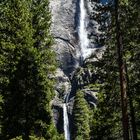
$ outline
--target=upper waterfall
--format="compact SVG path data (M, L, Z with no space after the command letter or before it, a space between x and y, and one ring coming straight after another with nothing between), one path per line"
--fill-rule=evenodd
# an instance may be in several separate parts
M88 33L86 27L87 29L87 19L86 21L87 14L85 6L84 0L80 0L80 16L79 21L80 19L79 23L79 27L78 30L80 45L80 53L78 53L78 56L83 60L88 57L88 56L92 54L93 50L93 48L90 48L89 44L90 46L90 43L88 37Z
M72 139L71 133L72 125L72 114L73 108L72 108L74 101L74 97L77 89L82 86L88 81L89 83L89 75L92 76L89 69L88 73L85 67L87 63L91 61L95 58L87 59L93 53L97 53L93 50L96 50L96 39L98 38L98 34L96 34L98 28L94 28L97 24L89 17L93 14L92 6L89 0L50 0L50 7L52 15L52 19L51 30L52 34L54 37L54 42L52 48L55 50L57 59L59 66L55 75L57 83L55 84L56 94L54 101L53 99L54 120L59 133L61 134L64 132L66 140ZM91 95L86 93L88 97ZM64 125L62 125L62 120L63 122ZM87 73L89 74L87 77Z

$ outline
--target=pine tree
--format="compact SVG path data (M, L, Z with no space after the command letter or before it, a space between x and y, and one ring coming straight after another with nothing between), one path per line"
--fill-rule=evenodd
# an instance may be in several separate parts
M50 32L51 20L51 14L49 8L49 1L47 0L37 0L39 1L33 0L30 9L31 7L32 19L32 26L34 30L33 37L35 41L34 44L34 48L36 48L40 55L42 67L42 72L45 76L46 82L46 90L48 90L46 93L47 100L46 105L48 112L48 116L50 116L50 120L46 120L47 127L46 130L42 128L42 130L46 132L45 136L43 136L47 139L59 139L55 128L53 123L51 114L52 114L51 110L50 101L52 100L54 93L54 89L53 84L54 86L54 80L51 78L49 78L54 72L56 68L55 54L52 50L51 46L53 42L53 39Z
M50 32L51 20L51 14L49 8L49 0L33 0L32 3L31 7L31 11L33 16L32 17L32 24L34 31L34 36L33 36L35 40L34 47L39 48L37 49L44 47L42 48L47 47L48 49L53 42L53 40Z
M128 98L129 96L129 108L131 108L126 111L130 113L130 115L131 119L129 124L132 124L129 126L132 130L131 134L132 138L133 139L137 139L136 132L137 134L134 121L135 123L135 116L134 111L132 114L132 108L134 108L134 110L138 110L135 108L137 108L135 104L134 104L137 91L135 90L138 86L139 80L134 75L139 73L138 71L136 72L133 68L135 67L133 67L136 63L138 59L134 59L134 55L139 50L135 51L138 46L138 39L139 34L138 30L139 24L138 20L139 20L138 12L138 8L139 2L137 1L133 1L129 2L125 1L119 1L119 5L118 9L119 13L119 21L122 21L118 24L120 24L120 30L122 38L122 43L124 47L122 52L121 52L123 55L122 59L126 61L128 72L129 82L128 86L126 90L129 91ZM109 29L107 35L105 44L107 48L108 49L109 49L108 53L111 53L112 55L110 59L109 56L109 54L107 54L109 60L106 63L106 68L104 69L100 68L99 73L100 75L102 71L103 77L108 73L110 73L110 75L108 75L104 81L107 81L107 85L111 85L112 89L113 88L112 82L113 84L113 80L111 77L109 82L107 79L113 75L111 74L115 75L115 69L110 70L109 68L113 61L115 54L112 54L111 50L112 45L115 45L115 33L116 35L115 26L114 9L114 5L113 4L110 8L111 17L110 15L111 22L111 26L109 26ZM108 97L109 100L109 97L111 102L112 97L119 94L111 94ZM109 102L105 99L106 97L106 93L111 93L111 91L107 91L109 92L105 92L105 98L104 102ZM118 89L118 87L116 86L113 90L116 92ZM102 60L103 61L105 61L105 55L104 53ZM134 81L138 81L135 83L137 83L134 87L131 85L134 85ZM117 75L116 80L116 85L118 84L118 82ZM102 91L106 89L105 87L102 87ZM126 77L126 75L127 74L123 73L123 76ZM101 64L98 65L103 65L101 61L100 60ZM116 50L114 48L114 50L116 54ZM111 64L108 66L109 62ZM99 111L100 109L102 107L99 107ZM135 18L135 22L134 24L134 20ZM135 77L134 79L131 77ZM136 119L137 121L137 117L136 115ZM133 117L133 121L132 123L132 119ZM117 61L117 60L118 59L114 60ZM118 69L118 67L115 68ZM125 71L125 69L122 70ZM137 96L138 98L140 97L138 96ZM116 107L119 108L119 107L120 106ZM111 110L113 111L112 113L115 111ZM106 116L105 119L107 119ZM130 104L131 101L131 106Z
M140 91L135 90L136 87L136 90L138 86L131 86L134 85L134 81L137 81L136 84L139 80L133 75L137 75L139 73L136 69L133 73L132 70L134 68L133 66L137 63L138 66L137 59L133 56L136 56L137 52L139 53L139 51L137 50L135 50L139 48L139 43L138 39L139 33L138 29L140 25L139 24L139 18L140 18L138 14L139 8L140 3L136 0L132 1L120 1L119 4L119 18L121 22L120 25L121 29L120 27L123 36L122 41L124 48L124 49L123 53L125 57L122 58L125 59L126 63L125 66L126 64L127 75L126 73L127 79L127 89L129 101L128 99L129 106L130 122L130 131L132 139L138 139L137 136L137 131L135 119L137 116L135 118L135 111L133 110L138 110L135 108L137 108L134 103L136 101L135 98L137 94ZM133 78L131 77L135 77L135 80ZM137 97L139 98L139 94Z
M123 58L123 44L122 39L123 35L122 37L120 26L119 15L118 8L119 10L119 0L116 0L115 3L115 15L116 31L116 38L118 54L119 67L120 75L120 82L121 96L121 100L122 116L123 132L123 134L124 140L128 140L129 138L129 132L128 111L128 106L127 104L128 100L127 95L126 84L127 86L125 71L125 66Z
M100 86L100 89L99 89L97 106L93 111L91 130L91 139L95 140L102 139L121 139L122 137L121 124L121 120L120 113L121 115L120 104L119 85L119 73L117 63L117 58L115 46L114 44L110 44L106 49L102 58L102 60L98 61L97 64L97 74L100 75L100 80L101 78L103 82Z
M139 29L140 25L139 23L140 17L138 13L140 3L136 0L131 0L133 1L129 1L121 6L121 13L125 13L123 14L121 14L122 19L124 19L123 22L124 24L120 25L122 26L123 35L124 33L123 43L125 47L125 51L124 51L126 62L127 68L126 66L127 71L128 89L127 88L129 95L128 93L129 100L130 116L130 127L132 139L138 139L138 131L137 131L139 127L140 126L138 122L139 122L137 118L139 118L137 115L139 111L138 110L139 106L137 101L138 101L140 96L139 95L139 78L138 78L140 73L139 72L139 57L138 59L139 51ZM126 15L125 17L123 16Z
M30 16L28 7L25 2L26 1L21 1L15 0L17 1L10 1L6 2L6 1L1 2L1 7L3 7L2 13L1 28L1 52L1 59L2 63L1 68L1 76L2 81L1 83L3 88L1 90L1 95L2 93L4 99L3 110L2 131L3 139L8 139L16 136L23 131L24 133L24 125L27 123L25 117L25 110L23 110L23 104L25 104L25 99L27 93L28 95L28 89L25 89L25 84L23 79L20 79L20 77L23 77L28 70L29 65L26 65L26 67L24 67L25 63L22 63L24 56L26 59L25 61L31 60L32 61L34 59L25 57L25 55L28 56L32 51L31 46L32 48L33 43L32 34L32 29L28 21ZM26 69L27 70L23 72L23 68L24 70Z
M49 77L52 75L55 69L55 64L54 53L49 49L45 49L46 45L50 45L51 39L49 38L50 34L48 33L49 27L45 24L49 23L50 26L50 22L48 19L47 23L42 25L42 26L46 28L42 28L42 32L46 32L41 41L35 34L36 28L31 26L32 21L33 13L30 12L32 3L31 1L19 0L14 1L10 0L8 2L6 1L1 2L0 9L2 13L1 20L0 28L2 32L0 34L1 39L0 48L1 46L0 53L0 72L1 76L0 83L2 88L0 90L1 94L3 97L4 101L2 105L2 109L3 113L2 118L2 135L1 139L8 139L13 138L17 136L22 136L24 140L28 140L30 135L35 135L38 137L43 137L46 139L58 139L58 137L52 121L50 102L53 96L53 90L54 80ZM36 42L41 42L42 44L39 50L35 45ZM40 34L40 30L38 33ZM37 26L40 27L40 25Z
M92 0L94 6L93 7L93 11L97 10L96 11L91 17L99 23L101 32L103 32L102 36L98 38L100 38L97 43L102 44L100 45L106 46L106 49L101 59L96 62L96 73L100 78L101 82L100 89L98 95L98 97L97 108L93 109L93 113L91 126L91 131L90 136L91 134L91 139L95 140L96 139L121 139L122 137L121 124L121 119L120 114L121 110L120 110L119 81L119 73L117 63L117 55L115 43L115 39L114 28L114 20L112 15L112 11L114 11L112 2L110 1L109 0L107 4L102 4L98 1Z
M88 105L85 99L84 98L84 93L80 91L79 90L76 94L75 99L73 110L73 130L72 134L73 138L71 139L76 140L88 140L90 139L89 132L90 134L89 118L89 112Z

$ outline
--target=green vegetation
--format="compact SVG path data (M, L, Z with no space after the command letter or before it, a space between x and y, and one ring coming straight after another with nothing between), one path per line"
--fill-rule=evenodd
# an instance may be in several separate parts
M90 116L89 112L88 105L85 99L84 98L84 93L79 91L76 94L75 99L73 111L73 140L89 140L90 138L89 134L90 132L89 117L90 119L89 114Z
M94 3L100 3L99 0L91 0L91 4L93 4L93 10L97 10L90 18L95 20L101 25L100 30L104 32L101 36L97 36L97 44L106 46L106 49L101 59L96 62L87 60L82 66L77 69L72 80L71 81L74 86L73 92L76 92L71 119L72 120L71 131L71 140L118 140L122 139L127 140L136 140L140 139L140 86L140 13L140 0L111 0L106 5L102 6ZM54 96L54 85L55 83L54 76L57 65L54 52L51 47L53 43L53 38L50 32L51 20L51 16L49 8L49 0L1 0L0 3L0 140L63 140L64 136L57 133L52 117L51 102ZM87 103L85 96L87 91L94 96L98 96L97 106L92 105ZM65 84L60 91L60 98L63 99L65 88ZM90 59L94 58L96 54L90 57Z
M52 38L50 34L50 25L51 17L49 11L48 5L48 1L44 1L45 11L43 7L37 11L37 5L34 5L36 1L16 0L14 1L10 0L8 1L3 1L0 3L1 17L0 29L1 31L0 36L1 40L0 45L0 91L1 95L0 102L1 106L0 110L1 114L0 118L1 120L0 127L1 131L0 135L2 140L10 139L15 137L20 136L25 140L28 140L30 135L35 135L38 137L43 137L49 140L58 140L59 138L53 123L51 114L50 102L54 95L54 79L49 78L54 72L56 68L55 56L53 51L49 48L52 43ZM44 12L44 18L39 15L39 11L40 13ZM35 24L34 19L36 22Z
M100 88L99 93L97 108L93 112L93 119L92 134L92 139L122 139L126 140L131 139L135 139L135 140L139 139L139 113L138 109L140 108L140 104L138 102L140 96L138 95L140 87L139 86L140 82L138 77L140 73L139 68L139 62L138 54L140 53L139 48L139 44L140 42L138 38L140 25L139 23L140 17L138 13L140 4L137 0L123 1L115 0L113 4L112 1L107 5L103 7L99 7L97 8L102 16L98 16L96 19L102 26L101 30L105 32L105 38L102 43L106 46L106 50L101 60L98 60L97 71L103 81L103 83ZM106 21L110 21L107 28L104 26ZM108 12L110 16L104 16L102 15ZM124 89L120 89L121 86Z

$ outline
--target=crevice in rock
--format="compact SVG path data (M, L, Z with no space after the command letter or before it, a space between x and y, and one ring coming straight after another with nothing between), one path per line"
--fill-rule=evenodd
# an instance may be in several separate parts
M59 39L64 41L65 42L69 44L72 49L75 49L75 47L70 41L70 40L60 37L54 37L55 39Z

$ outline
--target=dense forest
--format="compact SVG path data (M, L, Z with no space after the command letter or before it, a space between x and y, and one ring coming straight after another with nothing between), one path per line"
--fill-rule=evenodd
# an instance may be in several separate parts
M92 8L93 12L90 16L90 20L96 20L100 25L100 29L101 34L95 39L95 43L105 47L102 57L96 61L88 61L86 60L97 58L96 53L93 54L83 61L80 67L76 69L74 75L69 78L74 88L71 91L74 97L73 107L70 115L70 140L136 140L140 139L140 54L140 0L90 0L90 4ZM1 0L0 3L0 140L69 140L64 136L64 132L59 131L55 124L53 113L53 109L52 102L56 95L55 91L57 86L56 71L61 65L58 61L56 53L52 47L55 42L55 38L51 33L51 29L52 19L51 10L49 5L51 1L47 0ZM97 100L94 105L89 104L86 99L85 89L87 89L94 92ZM91 71L89 76L87 71Z

